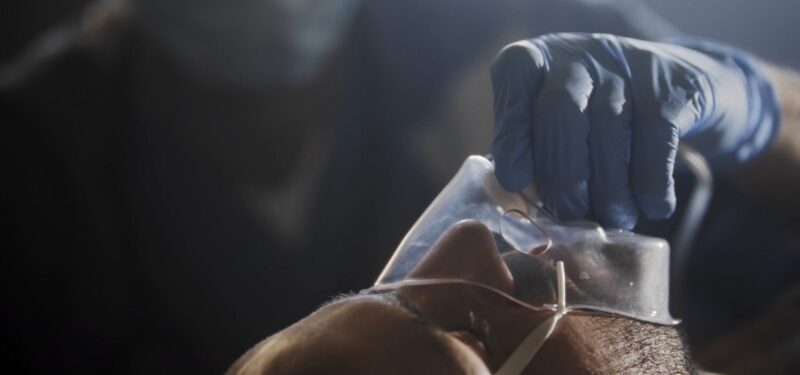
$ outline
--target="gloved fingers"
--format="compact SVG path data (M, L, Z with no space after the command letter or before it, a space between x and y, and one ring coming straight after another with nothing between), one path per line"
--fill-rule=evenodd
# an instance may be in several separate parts
M589 149L588 145L589 121L585 113L593 87L593 81L584 65L577 62L561 64L548 72L543 88L536 101L533 113L534 127L533 170L539 196L547 209L557 217L563 220L583 219L588 213L589 202L588 183L590 173L589 166Z
M494 112L495 132L491 150L495 163L495 173L501 185L508 191L518 191L529 184L533 176L533 159L532 155L533 141L531 109L547 68L541 48L529 41L520 41L505 47L494 60L491 69L491 74L494 97Z
M590 123L589 136L589 147L591 176L589 182L591 207L593 214L603 225L628 230L632 230L638 220L638 209L629 183L631 143L631 105L624 79L618 75L604 71L603 82L596 87L591 99L588 114Z
M529 113L530 108L529 104L519 101L504 112L504 116L500 120L502 131L497 131L492 144L492 153L495 164L495 173L502 187L509 191L519 191L529 184L533 177L532 136L531 117Z
M637 101L633 129L631 175L633 191L640 209L650 219L665 219L673 214L676 203L673 173L679 138L695 126L702 115L706 100L700 84L704 80L692 71L691 67L674 61L668 66L662 61L640 72L642 76L640 80L633 82L633 94ZM645 83L645 87L636 87ZM661 84L652 85L653 81Z
M633 127L633 135L631 169L631 185L639 208L648 218L656 220L668 218L674 212L676 201L674 186L673 172L680 132L678 127L670 120L662 116L651 116L643 119L636 118Z

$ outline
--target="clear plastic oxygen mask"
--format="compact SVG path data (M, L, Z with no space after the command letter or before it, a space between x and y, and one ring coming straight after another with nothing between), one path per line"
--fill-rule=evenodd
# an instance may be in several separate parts
M587 221L560 223L543 211L530 196L505 191L496 180L492 162L482 156L471 156L421 216L402 241L372 289L383 290L415 285L462 284L477 284L473 281L450 278L422 278L408 275L426 256L445 231L456 223L466 220L479 221L492 232L499 254L510 270L514 281L514 296L485 285L474 285L501 294L515 302L534 310L567 311L575 309L591 310L620 315L643 321L665 325L679 324L669 313L669 245L665 240L621 230L605 230L597 224ZM566 298L558 292L558 263L563 263L563 275L570 291ZM559 310L559 297L565 300Z
M521 373L552 333L562 317L574 310L590 310L619 315L647 322L665 325L679 324L668 312L670 247L665 240L621 230L607 230L595 223L587 221L560 223L542 210L531 192L511 193L504 190L496 180L492 162L482 156L470 156L456 175L428 207L404 238L371 290L391 290L406 287L439 286L449 284L468 285L490 291L526 308L538 311L552 311L551 315L528 333L516 346L495 374L505 375ZM463 277L439 277L436 272L420 273L417 267L426 264L427 258L435 259L435 245L451 227L466 221L478 221L491 232L498 255L509 271L513 280L513 292L499 290L493 286ZM701 219L705 200L696 204ZM689 245L692 236L689 232L683 242ZM698 185L705 192L708 184Z

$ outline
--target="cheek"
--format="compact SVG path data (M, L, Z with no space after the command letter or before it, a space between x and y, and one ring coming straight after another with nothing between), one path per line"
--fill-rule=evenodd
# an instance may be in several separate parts
M470 332L462 331L452 331L444 334L450 339L455 339L459 343L464 345L471 351L478 356L483 364L490 363L489 355L483 342Z
M484 346L487 353L486 363L493 368L499 368L525 337L552 313L548 312L537 312L518 305L497 294L475 287L448 285L440 286L412 287L401 288L398 292L418 307L428 316L444 329L449 331L459 339L458 331L480 332L480 343ZM461 340L468 346L469 341Z
M464 332L454 332L443 335L452 354L453 358L460 368L458 373L463 374L484 374L489 375L491 372L487 365L489 358L481 343L475 338L469 334Z
M489 374L488 369L479 356L471 347L452 336L423 322L406 310L398 307L367 301L357 301L342 305L337 309L330 307L316 314L316 319L307 319L293 335L298 345L292 350L286 350L288 356L301 359L302 365L317 368L316 373L336 373L381 374L386 373L409 374Z
M484 311L490 306L497 306L506 302L504 298L500 297L476 287L455 285L434 285L418 287L402 287L397 292L407 299L420 309L424 314L432 319L439 326L448 331L472 330L476 313Z
M423 331L411 329L404 333L380 339L384 344L380 345L379 354L375 352L376 341L366 342L359 342L363 350L355 351L362 354L356 360L372 362L370 366L362 368L369 371L355 371L355 373L391 373L414 374L487 374L491 373L486 363L487 355L476 338L470 338L468 333ZM372 358L364 358L364 353L373 353Z

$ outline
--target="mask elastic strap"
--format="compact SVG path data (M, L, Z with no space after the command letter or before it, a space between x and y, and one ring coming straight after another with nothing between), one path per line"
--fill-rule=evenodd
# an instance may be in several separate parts
M522 373L522 372L552 333L561 317L567 313L566 308L566 293L564 264L561 260L556 263L557 279L557 309L555 313L545 321L541 323L527 336L509 357L500 369L496 373L496 375L514 375Z

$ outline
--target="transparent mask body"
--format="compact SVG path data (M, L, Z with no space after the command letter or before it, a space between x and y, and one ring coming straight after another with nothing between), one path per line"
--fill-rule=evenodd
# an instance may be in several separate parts
M568 291L566 300L567 310L581 309L601 311L659 324L672 325L680 323L669 314L669 245L665 240L621 230L607 230L592 222L586 221L562 223L555 220L538 206L530 194L506 192L497 182L492 162L482 156L471 156L464 163L456 175L425 211L404 238L374 285L372 289L393 289L401 286L452 283L471 284L497 292L518 303L535 310L554 310L557 299L556 265L560 260L564 262ZM509 295L491 287L460 279L426 279L410 277L411 270L424 258L447 229L464 220L479 221L491 231L501 257L511 272L515 286L514 295Z

